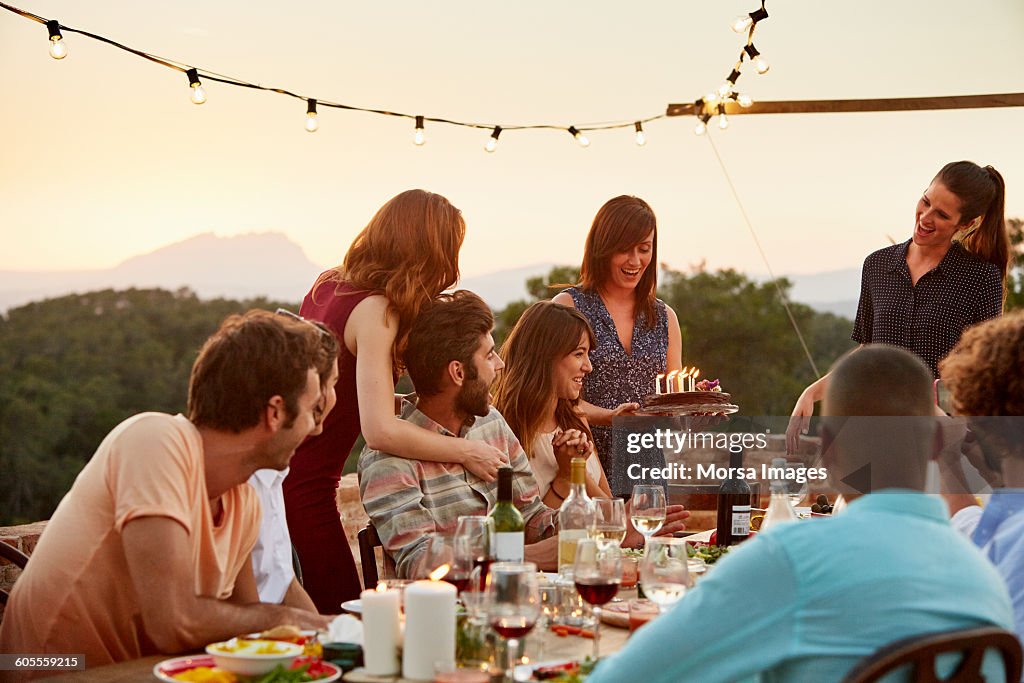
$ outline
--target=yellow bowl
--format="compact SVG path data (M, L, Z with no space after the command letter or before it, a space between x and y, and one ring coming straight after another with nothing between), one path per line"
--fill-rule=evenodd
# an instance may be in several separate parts
M268 672L281 665L286 669L290 667L297 657L302 654L304 649L302 645L280 641L234 638L230 640L208 645L205 651L212 656L216 666L236 674L251 676L258 675Z

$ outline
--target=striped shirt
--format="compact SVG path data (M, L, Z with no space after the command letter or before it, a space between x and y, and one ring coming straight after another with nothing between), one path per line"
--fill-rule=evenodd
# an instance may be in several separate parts
M428 535L433 532L454 533L460 515L486 515L497 500L497 483L482 480L459 464L414 460L364 448L359 460L358 473L362 503L386 550L395 561L398 576L402 578L420 578L425 575L419 566L427 547ZM406 403L401 418L421 427L450 437L480 440L502 451L513 469L513 501L525 520L525 544L531 544L555 534L557 513L543 504L527 457L518 440L500 413L492 407L486 416L471 419L456 436L418 410L410 403Z

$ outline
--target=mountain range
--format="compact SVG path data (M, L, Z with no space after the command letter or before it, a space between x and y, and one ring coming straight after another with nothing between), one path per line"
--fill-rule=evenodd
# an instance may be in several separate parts
M266 232L227 237L204 233L126 260L112 268L91 270L35 271L0 270L0 312L34 301L68 294L109 288L156 287L174 290L187 286L202 298L224 297L238 299L265 296L274 300L298 302L323 268L311 261L299 246L282 233ZM853 318L859 286L859 269L846 269L816 274L787 276L794 283L791 298L819 309ZM494 309L501 309L513 300L529 298L524 284L528 278L548 273L555 263L538 264L463 278L458 286L478 292Z

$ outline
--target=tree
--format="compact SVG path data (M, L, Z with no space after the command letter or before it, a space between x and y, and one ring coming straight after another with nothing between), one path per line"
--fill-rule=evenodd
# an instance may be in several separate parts
M1024 308L1024 220L1017 218L1011 218L1006 220L1010 237L1011 249L1011 258L1006 289L1006 310L1011 310L1017 308Z

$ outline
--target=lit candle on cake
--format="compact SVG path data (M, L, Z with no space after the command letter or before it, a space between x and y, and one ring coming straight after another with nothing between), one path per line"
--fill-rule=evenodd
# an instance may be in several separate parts
M691 375L689 381L689 391L695 391L695 380L699 377L700 373L700 369L695 369Z
M677 374L676 389L677 392L684 392L686 389L686 378L690 370L686 366Z
M407 679L420 680L431 680L434 674L434 664L442 662L453 663L455 656L455 634L456 628L455 611L457 591L454 586L440 580L450 569L448 565L443 565L430 574L430 581L417 581L405 587L404 602L406 618L402 666L402 676Z
M667 393L667 391L663 392L663 381L666 375L662 374L658 374L656 377L655 394L660 395L663 393Z
M378 584L376 590L364 590L360 595L364 633L364 660L367 673L379 676L391 676L399 673L399 665L397 653L400 636L399 612L400 604L400 590L389 591L383 582Z

